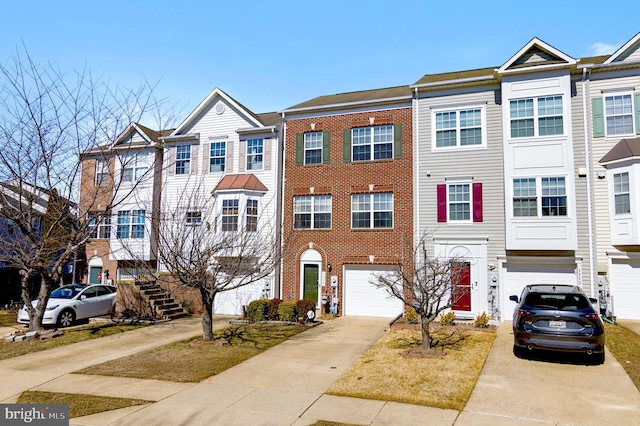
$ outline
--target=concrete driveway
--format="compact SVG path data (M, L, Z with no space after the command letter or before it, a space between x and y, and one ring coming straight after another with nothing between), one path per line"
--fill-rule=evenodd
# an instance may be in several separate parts
M513 336L510 322L502 322L498 329L498 334L478 382L467 405L456 421L455 425L504 425L545 423L587 425L623 425L638 424L640 416L640 393L621 366L607 350L604 365L586 365L522 359L516 358L512 352Z

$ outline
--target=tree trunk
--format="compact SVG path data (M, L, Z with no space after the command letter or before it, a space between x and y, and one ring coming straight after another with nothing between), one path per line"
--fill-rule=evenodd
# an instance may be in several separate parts
M215 294L210 294L206 289L202 288L200 290L203 304L202 327L204 340L213 340L213 305Z
M43 329L42 323L44 314L46 311L46 307L50 290L50 286L43 276L41 278L41 282L37 299L37 303L34 308L30 308L31 304L28 304L28 309L30 321L29 326L29 331L38 331ZM27 288L28 275L23 275L23 285L23 290Z
M421 326L422 342L422 346L423 350L427 350L431 348L431 339L430 330L429 328L431 320L429 318L425 317L421 317Z

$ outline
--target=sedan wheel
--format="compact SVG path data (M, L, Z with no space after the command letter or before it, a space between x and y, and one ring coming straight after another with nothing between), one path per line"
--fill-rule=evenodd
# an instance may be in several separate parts
M57 321L59 326L64 327L68 327L72 325L75 320L75 315L73 311L69 310L65 310L60 313L60 314Z

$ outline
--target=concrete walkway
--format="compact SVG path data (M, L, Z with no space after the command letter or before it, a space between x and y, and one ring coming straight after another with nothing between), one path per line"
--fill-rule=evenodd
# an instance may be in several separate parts
M463 412L406 404L330 396L323 393L386 331L387 319L341 317L299 335L210 379L196 384L68 374L72 371L162 344L200 334L199 319L182 320L26 356L0 361L0 401L13 403L18 394L27 389L137 398L157 401L152 404L111 411L70 420L72 425L302 425L314 424L318 419L362 425L390 425L423 424L445 425L580 424L634 424L640 415L640 394L621 367L608 352L605 365L591 366L530 361L515 358L511 352L512 338L510 322L500 324L497 337L476 387ZM225 326L227 321L217 320L217 327Z

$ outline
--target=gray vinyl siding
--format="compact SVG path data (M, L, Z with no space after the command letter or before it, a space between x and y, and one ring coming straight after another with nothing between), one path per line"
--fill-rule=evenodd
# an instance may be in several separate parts
M426 229L435 231L439 235L444 235L456 238L488 238L487 253L489 261L494 261L500 255L504 255L505 227L503 163L503 153L501 107L495 101L498 87L471 89L472 93L439 95L433 93L421 94L417 104L418 159L413 160L419 162L418 190L419 216L417 220L419 233ZM470 105L485 105L486 110L487 144L486 148L472 149L462 149L433 152L432 147L432 107L452 105L451 110L468 103ZM437 185L446 183L445 178L466 177L474 176L472 182L481 182L483 186L483 222L455 224L437 222Z
M593 132L591 99L598 97L604 97L603 90L630 88L640 88L640 76L630 76L626 73L616 72L604 74L592 74L589 84L589 96L587 105L588 111L588 117L590 125L589 134L591 141L593 165L592 170L594 175L593 186L595 213L595 230L597 246L597 263L599 273L605 273L608 269L608 257L606 253L613 250L610 235L610 199L608 191L608 179L597 179L597 173L607 171L600 164L600 159L616 145L623 138L619 137L605 137L593 138Z

